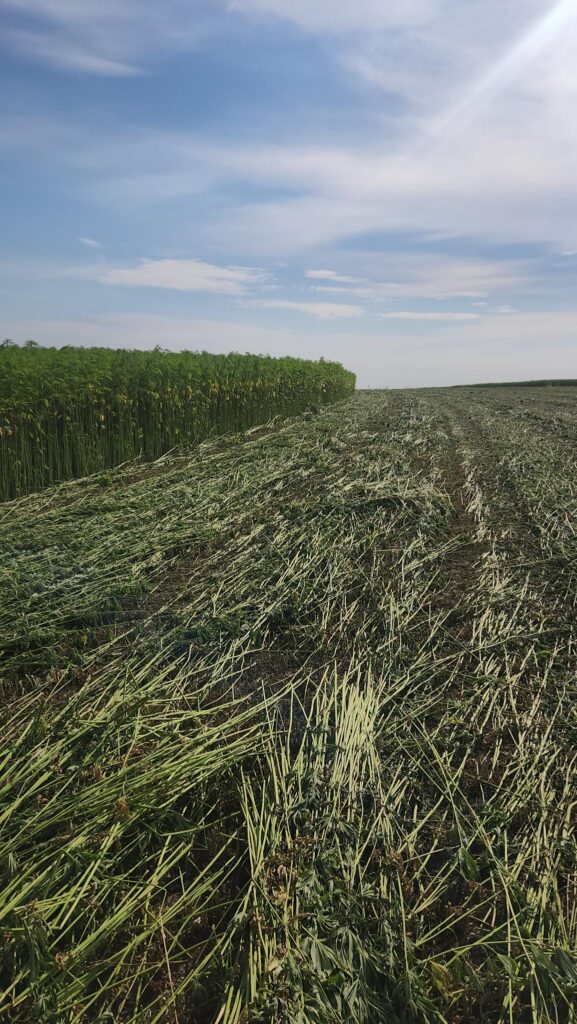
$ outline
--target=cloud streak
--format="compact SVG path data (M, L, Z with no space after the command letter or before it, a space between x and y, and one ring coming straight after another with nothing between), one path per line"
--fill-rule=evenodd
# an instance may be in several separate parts
M0 12L5 11L4 38L24 55L64 71L72 71L111 77L126 77L141 73L144 65L164 54L194 46L203 33L206 15L210 13L209 7L192 5L186 0L163 0L162 4L146 0L0 0ZM35 23L34 28L28 27L32 19Z
M57 34L15 30L7 34L11 44L29 57L38 59L42 62L58 69L100 75L110 77L130 77L140 73L139 68L133 64L99 54L81 43L69 38L61 38Z
M89 237L80 237L78 240L80 243L89 248L96 249L102 249L103 247L101 243L94 239Z
M321 269L317 270L306 270L306 277L315 280L325 280L346 284L354 284L359 282L358 278L339 274L334 271Z
M473 320L478 319L480 314L462 312L398 311L383 313L378 315L383 319L434 321L451 322Z
M369 33L410 24L414 25L429 20L438 8L437 0L404 0L402 7L379 0L358 0L354 3L336 3L331 0L250 0L231 0L230 9L250 14L266 15L289 21L306 31L340 35L352 32Z
M464 257L460 260L432 253L427 256L394 251L383 256L367 253L361 257L364 264L372 265L373 270L382 265L382 279L352 278L342 275L328 279L336 283L313 285L315 292L327 294L353 295L360 298L377 302L401 299L435 299L439 300L459 298L482 299L491 293L495 293L528 287L530 283L529 270L521 262L486 260ZM341 283L349 280L357 281L352 285ZM389 272L392 278L385 277Z
M102 283L132 288L153 288L175 290L187 292L205 292L226 295L240 296L245 294L249 286L267 283L269 275L262 271L244 267L219 266L195 259L183 260L172 259L152 260L143 259L136 266L110 269L99 278Z
M570 251L577 231L577 197L573 186L577 169L577 144L566 127L570 111L556 113L550 104L531 102L532 126L500 119L447 140L443 148L400 158L367 142L342 146L285 142L272 146L261 143L214 144L188 134L156 130L143 134L126 130L121 137L102 140L81 136L62 155L86 174L86 196L123 209L144 210L158 204L222 192L224 201L213 210L209 223L200 226L203 242L212 245L225 234L232 247L283 259L292 252L305 253L371 232L440 234L513 242L540 240ZM247 189L258 198L246 199Z
M364 313L362 307L356 305L321 302L307 302L285 299L274 299L270 300L251 300L248 304L251 308L264 309L274 309L306 314L322 320L347 319L358 317Z

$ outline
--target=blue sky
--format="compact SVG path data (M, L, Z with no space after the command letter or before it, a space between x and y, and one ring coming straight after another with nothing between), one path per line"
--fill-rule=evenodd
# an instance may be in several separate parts
M375 0L162 0L0 0L0 311L0 333L20 342L31 336L41 343L252 351L338 359L356 371L362 386L414 386L549 376L577 376L577 0L404 0L403 4Z

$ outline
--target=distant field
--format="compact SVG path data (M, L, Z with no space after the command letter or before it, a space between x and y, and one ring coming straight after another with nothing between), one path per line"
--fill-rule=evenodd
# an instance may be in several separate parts
M577 386L577 379L549 379L547 380L533 380L516 382L496 383L484 383L475 385L475 387L490 388L516 388L535 387L539 388L546 387L566 387ZM456 385L459 387L467 387L467 385Z
M577 389L536 387L369 392L302 416L60 486L0 507L1 864L0 917L4 945L0 1016L11 1024L103 1022L194 1024L574 1024L577 1020L577 718L575 712L577 556Z
M190 352L174 353L67 347L59 349L0 345L0 502L54 483L118 465L137 456L153 459L184 442L197 441L212 434L244 429L278 415L291 415L347 397L354 391L355 377L337 363L244 355L217 355Z

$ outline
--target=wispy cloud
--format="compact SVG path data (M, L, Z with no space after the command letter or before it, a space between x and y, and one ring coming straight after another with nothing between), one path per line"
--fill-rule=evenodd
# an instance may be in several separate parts
M152 206L205 195L220 195L208 221L194 225L204 245L216 246L225 236L231 248L278 260L296 253L327 252L336 242L370 233L415 233L442 238L460 237L518 243L537 239L569 252L574 244L577 200L574 187L577 147L566 127L572 112L528 95L520 110L502 104L499 115L459 134L427 152L401 156L368 140L336 145L290 140L273 145L250 142L212 142L185 132L169 132L158 127L144 132L127 125L117 134L78 131L76 139L64 140L61 157L83 174L85 198L122 209L144 210ZM530 108L534 126L523 121Z
M465 321L478 319L480 314L474 313L459 312L403 311L394 311L378 314L381 318L386 319L407 320L440 321L450 322L453 321Z
M194 44L202 34L203 21L210 12L210 6L199 8L185 0L166 0L162 3L152 3L146 0L19 0L0 0L0 9L6 13L3 37L24 55L65 71L74 71L114 77L123 77L141 73L141 63L170 51L174 52ZM31 18L36 23L30 28Z
M251 0L230 0L229 6L234 10L278 17L291 22L307 31L335 34L354 32L368 33L407 24L417 24L431 18L438 8L438 0L405 0L402 6L377 0L358 0L354 3L336 3L332 0Z
M382 263L385 274L388 270L396 275L394 279L349 278L344 275L330 278L334 283L313 286L314 290L321 293L354 295L360 298L376 301L386 301L394 299L435 299L466 298L483 300L487 295L524 287L528 282L529 269L520 262L476 259L472 257L452 258L433 253L427 256L397 252L381 256L369 253L357 258L357 263L372 264L374 269ZM349 280L359 282L351 285L344 283Z
M526 69L563 32L570 29L570 25L577 17L577 0L557 0L550 9L541 14L529 27L521 31L504 53L472 87L464 92L455 105L449 108L430 129L431 138L443 134L450 128L460 123L500 93Z
M99 249L103 248L102 244L96 240L92 238L88 237L80 237L79 242L88 247L94 249Z
M142 259L136 266L109 270L99 278L102 283L131 287L170 289L187 292L206 292L227 295L244 295L248 286L267 283L269 275L263 271L245 267L219 266L194 259L173 259L151 260Z
M335 282L350 284L358 283L359 279L354 277L338 274L336 271L319 269L317 270L306 270L306 278L313 279L327 280Z
M278 299L272 300L252 300L248 303L252 308L269 309L279 309L302 313L324 320L347 319L361 316L363 312L362 307L356 305L321 302L317 303Z
M125 77L140 74L139 69L136 65L100 54L72 38L61 37L57 34L15 30L7 34L11 44L29 57L36 58L49 65L59 69L113 77Z

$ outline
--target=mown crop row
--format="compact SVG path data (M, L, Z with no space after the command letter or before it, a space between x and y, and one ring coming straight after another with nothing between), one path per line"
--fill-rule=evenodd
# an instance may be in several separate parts
M279 415L288 416L347 397L355 388L355 375L333 362L234 354L216 355L205 353L66 348L58 349L0 347L0 500L7 500L57 482L112 467L137 456L154 459L183 442L197 441L211 434L245 429Z

